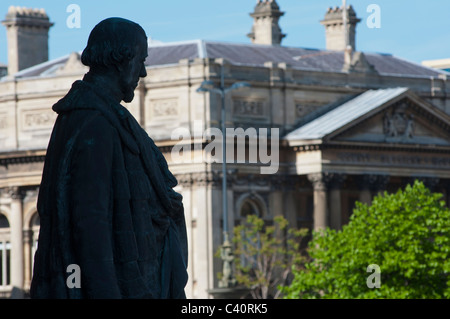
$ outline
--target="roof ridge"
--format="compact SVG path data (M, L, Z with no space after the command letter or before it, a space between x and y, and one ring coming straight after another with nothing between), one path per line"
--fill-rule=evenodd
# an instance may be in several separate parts
M148 48L157 47L162 47L179 45L198 44L199 41L204 41L200 39L195 39L193 40L186 40L178 41L166 42L154 43L150 43L148 44Z
M226 41L206 40L202 40L207 44L212 44L231 45L235 45L252 47L271 48L292 49L308 50L319 51L332 51L330 50L316 48L300 47L290 46L280 45L262 44L250 43L236 42Z
M12 75L12 77L17 78L15 77L20 77L29 72L32 72L41 68L45 68L46 66L50 66L50 67L56 64L65 62L70 56L71 53L68 54L61 57L46 61L22 70Z

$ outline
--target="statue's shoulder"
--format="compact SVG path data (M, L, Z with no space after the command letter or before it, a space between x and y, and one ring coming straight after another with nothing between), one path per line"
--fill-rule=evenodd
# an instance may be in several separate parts
M53 111L59 114L70 112L76 110L98 110L103 109L106 102L97 95L92 89L92 88L83 81L79 80L79 81L74 82L71 88L67 94L52 107Z

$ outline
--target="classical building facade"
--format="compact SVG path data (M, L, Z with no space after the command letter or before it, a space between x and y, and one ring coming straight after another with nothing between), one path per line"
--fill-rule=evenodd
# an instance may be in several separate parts
M423 65L437 69L444 70L442 71L450 72L450 58L448 58L444 59L430 60L422 61L422 63Z
M139 83L133 103L126 105L162 150L179 182L178 189L184 197L189 240L189 281L186 291L189 298L209 298L208 290L218 287L217 273L222 270L221 261L214 256L222 242L222 166L211 151L214 135L223 120L232 133L227 136L227 179L228 225L235 225L249 214L257 214L268 220L283 214L294 227L317 229L328 227L339 229L348 221L355 201L370 202L379 191L395 191L418 178L450 201L450 88L449 73L406 61L387 54L374 54L356 51L355 28L358 21L354 10L349 7L347 24L353 31L349 33L343 29L342 8L328 9L322 22L326 29L328 50L320 50L286 47L281 44L283 35L277 20L283 15L276 1L259 1L252 16L255 22L249 37L253 43L242 44L196 40L174 43L149 44L148 76ZM51 108L87 70L81 63L79 53L73 53L17 71L14 66L0 82L0 291L4 297L24 296L29 288L39 226L36 202L48 140L56 117ZM206 79L220 85L222 75L226 88L241 80L250 83L251 89L230 91L225 97L226 119L221 118L221 97L214 93L201 94L196 91ZM20 9L22 13L32 20L34 11ZM277 167L274 172L262 174L268 166ZM36 14L42 23L43 10ZM4 25L11 27L8 16ZM239 158L242 145L246 151ZM8 15L14 15L14 7Z

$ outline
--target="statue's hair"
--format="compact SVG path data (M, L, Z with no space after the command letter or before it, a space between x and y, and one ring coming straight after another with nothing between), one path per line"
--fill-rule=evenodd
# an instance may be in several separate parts
M103 67L109 67L120 64L128 60L132 59L135 53L135 47L145 39L146 42L147 37L142 27L136 23L122 18L109 18L102 21L94 27L90 34L87 45L82 54L81 61L83 64L92 68Z

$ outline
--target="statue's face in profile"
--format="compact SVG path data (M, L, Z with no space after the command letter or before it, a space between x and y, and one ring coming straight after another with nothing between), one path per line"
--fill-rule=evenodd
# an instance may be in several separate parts
M124 96L123 101L127 103L131 102L134 98L134 92L139 83L139 79L147 76L145 61L148 55L147 39L144 39L135 47L136 53L132 59L128 62L123 65L122 70L120 76L120 84L121 90Z

